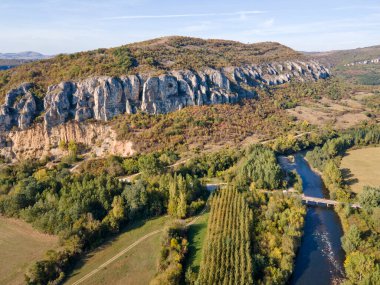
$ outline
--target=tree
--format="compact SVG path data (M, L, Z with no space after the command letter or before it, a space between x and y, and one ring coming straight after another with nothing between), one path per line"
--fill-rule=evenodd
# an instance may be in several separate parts
M178 198L177 215L178 218L185 218L187 215L187 207L186 194L182 191L180 191L179 198Z
M375 261L373 256L368 254L363 253L358 251L354 251L347 256L344 265L346 271L346 275L353 284L361 284L366 275L370 275L371 273L375 271ZM367 283L370 284L372 283Z
M138 162L139 169L143 174L148 175L155 175L160 173L163 171L163 167L160 161L156 156L155 154L146 154L148 155L143 155L139 157Z
M70 142L69 140L68 147L69 155L71 159L76 160L78 151L78 146L75 141L71 140Z
M360 245L361 241L361 235L360 231L356 225L352 225L347 232L342 238L342 246L346 253L350 253L351 252L357 250Z
M175 176L170 183L169 190L168 212L171 216L175 216L177 215L178 199L178 189L176 181L176 176Z
M338 166L334 160L329 160L326 164L323 172L324 176L329 184L340 186L342 182L342 177L341 172Z
M375 208L380 207L380 187L374 188L376 187L372 187L366 186L362 188L364 189L363 190L359 195L358 199L360 204L363 208L369 212L371 212Z

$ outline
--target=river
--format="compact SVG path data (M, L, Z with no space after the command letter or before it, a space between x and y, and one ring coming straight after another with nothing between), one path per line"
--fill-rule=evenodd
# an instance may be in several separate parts
M332 208L313 206L308 206L305 220L304 233L299 250L298 250L295 262L295 267L289 283L291 285L320 285L339 284L342 280L344 276L343 262L344 260L344 252L341 246L341 239L343 232L340 221L338 216ZM319 175L310 168L307 162L301 154L296 154L294 164L282 156L281 161L282 166L288 169L295 169L301 177L303 182L303 190L305 195L321 198L326 197L323 183Z

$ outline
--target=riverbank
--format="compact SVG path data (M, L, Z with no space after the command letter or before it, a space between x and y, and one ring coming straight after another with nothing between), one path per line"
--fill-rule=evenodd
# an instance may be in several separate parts
M380 235L380 211L379 207L380 203L380 187L363 188L357 197L350 189L350 185L347 180L353 177L348 175L349 169L343 169L347 172L342 171L341 160L349 151L360 147L364 147L368 150L370 146L377 145L380 137L378 127L373 127L366 129L360 129L351 134L328 140L322 147L314 149L308 156L313 164L323 171L322 178L330 195L332 195L338 200L349 202L360 200L362 209L354 209L344 206L338 206L335 210L341 222L343 231L342 244L342 248L345 252L346 257L344 263L347 284L380 284L380 249L379 245ZM359 156L356 161L351 165L363 164L366 169L377 170L377 158L372 154L371 156ZM369 175L368 171L364 171L365 176Z
M340 220L333 208L329 208L309 206L306 215L304 229L304 234L295 261L294 271L289 282L290 285L306 284L310 285L329 284L337 284L343 280L344 276L343 264L344 256L344 252L342 249L340 239L343 233ZM288 162L287 170L295 170L301 176L305 195L320 198L325 198L324 186L320 175L312 170L302 154L296 154L294 163Z

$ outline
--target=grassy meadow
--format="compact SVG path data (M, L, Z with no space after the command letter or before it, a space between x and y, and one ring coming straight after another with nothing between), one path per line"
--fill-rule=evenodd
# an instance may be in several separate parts
M161 232L153 235L144 240L140 243L114 261L103 268L90 277L84 280L79 284L148 284L155 274L157 269L157 263L161 247ZM163 229L166 223L170 218L166 216L149 220L145 222L137 222L126 228L124 232L119 235L114 239L88 254L72 273L64 284L72 284L103 264L142 237L154 231Z
M204 212L195 223L189 226L188 234L189 244L189 251L187 259L185 264L186 268L192 267L198 273L202 257L204 241L206 237L207 233L207 227L209 215L209 212Z
M345 157L343 157L341 165L342 172L345 180L350 186L353 192L358 193L362 192L363 186L380 186L380 147L368 147L370 148L365 148L353 150L349 151Z
M28 224L20 220L6 218L0 216L0 280L0 284L5 285L9 285L24 284L24 274L29 265L35 261L42 258L47 250L57 247L58 243L58 238L54 236L44 234L35 230Z

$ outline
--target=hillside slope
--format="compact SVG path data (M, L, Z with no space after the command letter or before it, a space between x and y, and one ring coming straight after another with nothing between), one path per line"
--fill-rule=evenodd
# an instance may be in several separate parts
M42 116L46 130L72 119L80 122L89 119L108 121L121 113L133 114L140 111L152 114L168 113L188 106L238 102L242 99L256 97L255 87L277 85L292 81L311 81L329 77L329 71L315 61L301 61L298 53L277 43L245 44L228 41L171 37L133 44L117 48L56 57L52 59L32 63L1 73L8 76L4 88L19 83L6 94L4 103L0 108L0 130L10 131L14 126L25 130L34 122L35 117ZM68 77L82 77L83 71L91 76L85 79L65 80L48 86L44 84ZM28 83L22 83L21 78L32 75ZM72 67L79 72L71 73ZM105 76L110 73L118 76Z
M6 79L1 88L7 91L0 109L0 135L1 155L13 157L28 154L37 154L36 149L49 152L58 146L59 142L73 140L93 147L98 140L100 146L104 144L103 138L108 137L109 146L100 148L116 153L111 149L118 149L120 154L131 154L130 142L125 141L122 148L114 139L116 135L104 124L101 128L92 121L107 122L124 114L164 114L182 109L188 106L198 106L240 102L245 99L259 99L258 91L291 82L312 82L330 77L329 70L317 62L305 59L302 55L277 43L244 44L236 42L220 40L205 40L181 37L169 37L133 44L111 49L106 49L61 56L28 64L0 73ZM92 127L85 127L83 121L89 121Z
M307 53L305 54L317 60L323 64L330 67L339 66L356 62L361 61L372 59L380 56L380 45L375 46L348 50L340 50L324 52L315 52Z
M318 61L328 67L331 68L335 75L348 81L355 84L372 85L380 85L380 45L376 46L347 50L342 50L326 52L306 53L307 56Z
M245 44L233 41L219 40L205 40L196 38L180 37L175 36L162 38L131 44L109 49L101 49L71 54L59 55L51 59L35 62L6 71L0 72L0 98L4 96L6 92L24 82L33 82L44 90L50 85L63 81L83 79L90 76L98 76L102 75L117 76L140 73L161 74L168 70L189 69L199 69L205 67L219 68L226 66L240 66L246 64L257 64L265 62L300 59L304 58L301 54L289 48L277 43L268 42L253 44Z

